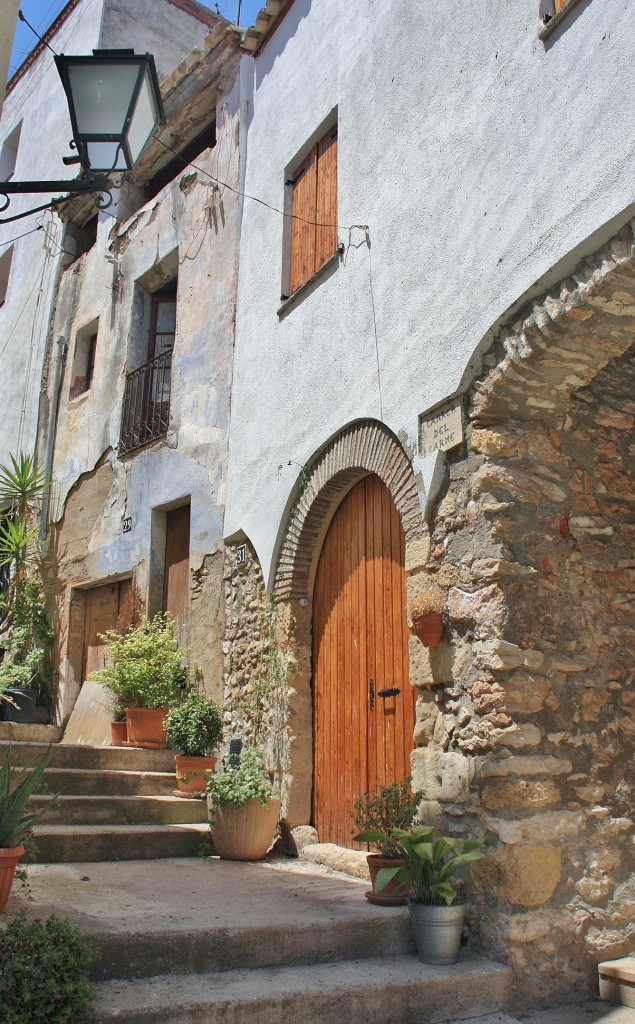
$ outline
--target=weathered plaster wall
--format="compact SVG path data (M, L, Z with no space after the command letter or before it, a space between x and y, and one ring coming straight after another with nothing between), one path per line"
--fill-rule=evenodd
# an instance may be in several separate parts
M191 501L190 544L191 601L189 637L192 664L201 668L207 689L221 697L222 654L220 642L223 562L222 531L232 352L237 219L234 193L213 191L188 167L169 185L120 225L102 213L95 247L65 270L59 289L54 334L67 342L68 352L58 414L54 468L55 491L53 536L59 553L58 570L67 608L72 587L94 585L132 573L151 614L161 606L163 549L157 539L157 512ZM140 313L139 286L151 292L178 271L176 334L172 361L170 425L166 436L121 458L117 454L126 373L147 359L148 322ZM239 103L237 82L227 77L217 105L217 146L197 156L197 166L236 185ZM94 376L90 389L75 399L69 396L76 334L99 319ZM86 533L71 508L80 498L91 526ZM124 516L133 519L130 533L122 533ZM105 499L102 490L105 476L108 481ZM70 685L67 700L75 697Z
M19 448L32 452L35 445L42 374L47 375L46 350L58 274L61 268L62 225L56 215L48 213L0 226L0 256L16 238L6 302L0 309L0 376L7 383L8 400L0 427L0 464ZM180 11L166 0L152 2L152 17L144 0L133 0L125 14L116 0L82 0L62 23L50 42L57 53L91 53L94 47L118 45L154 53L162 76L170 73L188 52L203 41L209 30L206 24ZM70 153L71 128L67 102L50 50L44 47L5 98L0 125L0 144L22 121L22 128L14 178L18 180L43 180L76 178L77 167L65 167L61 158ZM52 197L28 195L13 197L7 216L39 206ZM112 220L104 221L108 231Z
M298 470L348 422L377 416L414 452L419 415L458 389L479 367L473 355L507 309L528 293L563 275L558 266L614 217L624 219L633 200L630 176L622 170L632 162L635 119L628 42L634 30L635 8L618 0L581 4L545 47L538 39L538 2L461 3L460 17L449 17L447 4L296 1L256 60L244 191L283 209L285 170L336 107L339 127L338 206L339 237L347 249L341 263L279 320L284 221L278 213L244 200L226 536L243 529L255 545L269 587L281 521L298 481ZM363 232L348 225L369 225L370 250Z

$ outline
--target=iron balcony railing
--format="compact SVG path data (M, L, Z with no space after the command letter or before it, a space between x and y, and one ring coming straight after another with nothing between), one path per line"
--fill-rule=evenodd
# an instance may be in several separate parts
M153 440L166 434L169 422L172 351L170 350L161 354L130 373L127 377L124 396L119 450L120 454L124 454Z

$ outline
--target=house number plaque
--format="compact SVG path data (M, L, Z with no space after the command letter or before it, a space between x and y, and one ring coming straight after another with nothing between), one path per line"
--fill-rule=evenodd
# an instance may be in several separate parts
M237 547L236 552L236 566L239 568L245 568L247 561L247 552L246 545L242 544Z
M131 532L132 526L132 517L123 517L123 528L122 532L125 534Z

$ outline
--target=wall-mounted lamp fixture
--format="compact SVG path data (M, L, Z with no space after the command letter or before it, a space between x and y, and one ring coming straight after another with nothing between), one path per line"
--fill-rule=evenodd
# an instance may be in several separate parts
M80 163L85 175L75 180L0 182L0 213L8 208L11 195L64 192L63 200L74 194L104 193L110 198L97 204L103 208L111 201L110 190L114 185L106 175L124 172L133 168L156 127L166 123L153 55L147 54L135 55L133 50L94 50L92 56L76 56L56 55L55 60L68 101L73 137L71 144L77 154L63 159L64 164ZM4 219L0 223L16 220L36 211L30 211Z

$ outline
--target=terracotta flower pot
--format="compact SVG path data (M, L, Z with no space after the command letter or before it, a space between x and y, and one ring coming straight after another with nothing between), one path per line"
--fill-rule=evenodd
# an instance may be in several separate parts
M413 618L413 631L417 636L424 646L430 647L438 645L441 641L443 634L443 622L441 613L434 613L434 614L418 616Z
M122 746L126 744L128 736L127 729L127 722L111 722L111 746Z
M206 772L213 772L216 764L216 757L192 756L175 754L175 761L178 790L174 791L174 795L185 797L201 797L205 794L206 778Z
M24 847L22 846L7 848L0 848L0 912L3 911L7 901L13 884L16 867L20 857L24 854Z
M164 721L168 712L167 708L152 709L138 708L127 708L126 712L127 734L128 738L124 745L131 746L158 749L166 747L166 735L164 727Z
M401 906L407 904L409 888L408 883L395 879L391 880L380 892L376 892L376 876L380 869L404 866L403 859L386 857L380 854L368 854L367 859L371 880L372 889L365 893L366 898L373 904L388 906Z
M250 799L241 807L237 808L228 804L214 807L212 820L210 825L214 849L223 859L240 860L259 860L264 858L275 834L280 810L280 799L270 798L266 806L256 799Z

